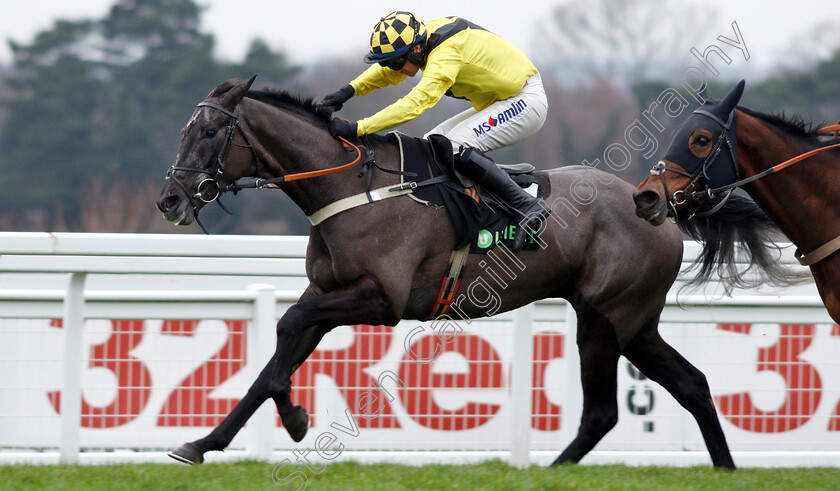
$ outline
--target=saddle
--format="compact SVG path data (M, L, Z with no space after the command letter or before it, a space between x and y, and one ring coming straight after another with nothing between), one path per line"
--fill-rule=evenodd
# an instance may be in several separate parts
M396 132L392 133L400 145L403 171L416 174L412 181L402 185L413 188L412 198L427 205L445 207L456 230L456 250L470 244L470 254L487 254L498 242L504 242L507 247L512 245L514 228L519 220L507 212L507 205L454 171L452 142L442 135L430 135L428 139L413 137ZM498 165L510 175L512 180L534 196L541 197L548 194L548 178L544 172L535 172L535 167L528 163ZM526 243L525 249L536 249L539 245L532 240Z

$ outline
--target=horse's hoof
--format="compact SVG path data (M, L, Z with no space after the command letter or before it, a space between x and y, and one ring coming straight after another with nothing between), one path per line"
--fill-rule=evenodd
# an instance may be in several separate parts
M307 433L309 425L309 417L304 407L299 405L294 407L288 416L282 418L283 424L291 438L297 443L303 439Z
M203 463L204 460L203 455L195 446L190 443L186 443L181 446L172 450L167 453L168 456L182 463L190 465L197 465Z

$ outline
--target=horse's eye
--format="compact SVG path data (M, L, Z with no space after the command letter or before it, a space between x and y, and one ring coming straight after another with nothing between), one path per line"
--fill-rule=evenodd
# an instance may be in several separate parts
M711 143L711 141L708 137L704 135L701 135L696 138L695 143L696 145L701 146L706 146Z
M206 137L211 138L215 136L217 132L217 130L215 129L208 129L207 131L206 129L205 135Z

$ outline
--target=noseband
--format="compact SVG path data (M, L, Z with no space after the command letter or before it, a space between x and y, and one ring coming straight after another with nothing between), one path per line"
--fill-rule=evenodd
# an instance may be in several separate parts
M167 170L166 179L175 182L182 190L188 199L193 211L195 221L207 235L207 230L199 219L198 208L194 199L199 199L206 203L216 202L227 214L233 215L220 201L220 196L222 189L219 181L226 169L226 160L232 146L250 149L252 157L252 164L257 162L258 158L254 147L248 140L246 135L242 129L236 114L216 104L209 102L201 102L196 107L208 107L222 112L230 118L226 129L225 140L217 156L214 166L209 170L197 168L181 167L173 165ZM208 175L198 185L195 194L191 195L187 187L175 175L176 171L192 172ZM244 145L234 142L237 130L245 142Z
M724 145L729 152L734 169L735 181L738 181L738 175L737 154L734 150L730 138L729 133L736 111L731 112L726 122L710 112L698 108L693 113L708 117L718 124L722 129L709 154L700 165L691 173L678 168L668 167L664 161L660 161L650 170L650 174L659 176L663 185L669 210L675 218L677 214L676 207L687 202L689 197L698 204L689 214L689 220L696 216L708 216L718 211L725 203L736 186L728 185L712 189L709 185L712 180L708 171L720 155ZM670 194L664 175L665 171L673 172L687 177L692 180L684 189L678 190ZM713 199L720 191L726 191L725 195L712 209L702 212L698 210L702 207L704 199ZM702 179L704 186L704 190L694 191Z

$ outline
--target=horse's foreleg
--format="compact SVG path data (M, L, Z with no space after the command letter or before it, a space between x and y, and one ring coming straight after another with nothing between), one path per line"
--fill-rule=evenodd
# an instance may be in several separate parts
M382 287L377 279L371 276L363 276L351 284L297 304L289 308L277 325L277 341L275 357L277 363L273 366L274 372L269 383L269 395L274 400L284 425L292 438L299 442L305 435L308 428L308 416L301 406L292 406L290 396L291 382L290 377L293 371L308 357L325 334L339 325L360 324L395 324L398 320Z
M304 295L299 302L288 309L277 325L277 340L275 352L246 395L217 427L205 438L185 444L168 454L177 460L188 463L202 463L205 451L224 449L261 404L268 398L273 399L286 429L295 441L301 441L308 429L308 416L301 406L292 406L290 396L291 374L311 353L325 334L337 326L353 324L394 324L398 321L378 280L370 276L364 276L349 285L321 295Z
M692 414L699 426L713 463L717 467L734 469L735 465L732 458L713 403L709 387L704 375L662 339L655 325L647 326L632 339L622 352L645 376L661 385L686 409Z
M269 398L268 387L268 382L273 374L273 368L276 364L275 360L277 356L273 355L245 395L219 425L207 436L198 440L187 443L169 452L169 456L184 463L193 464L199 464L203 462L203 454L208 451L217 450L222 450L227 447L237 433L258 408ZM298 301L301 302L317 296L316 290L310 285Z
M174 459L187 464L199 464L203 462L203 454L208 451L215 450L222 450L227 447L237 433L261 404L269 398L268 387L268 382L273 373L273 368L276 356L272 356L271 360L263 369L244 397L238 402L234 408L210 434L203 438L183 445L169 452L168 455Z
M581 422L577 436L552 464L576 463L588 453L615 425L618 417L617 394L617 366L620 350L614 328L607 320L588 306L578 310L577 342L580 355L581 375L583 394L583 408Z
M269 385L275 375L278 355L274 354L246 394L218 426L206 437L183 445L169 453L170 457L185 463L198 464L203 463L203 454L208 451L221 450L227 447L235 436L253 414L268 398L273 396L279 411L282 407L283 423L295 441L300 441L305 435L308 428L308 417L302 407L292 407L288 392L270 395ZM301 342L298 350L303 350L307 354L297 356L299 366L314 349L317 343L328 331L323 329L312 329L305 333L311 342ZM309 337L310 332L316 335Z

